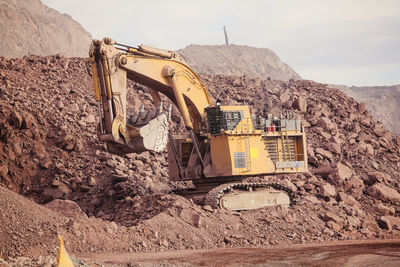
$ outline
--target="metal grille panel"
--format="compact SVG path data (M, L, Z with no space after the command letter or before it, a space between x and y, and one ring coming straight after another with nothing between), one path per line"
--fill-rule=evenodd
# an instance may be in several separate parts
M235 168L245 168L246 166L246 159L245 152L234 152L234 162Z

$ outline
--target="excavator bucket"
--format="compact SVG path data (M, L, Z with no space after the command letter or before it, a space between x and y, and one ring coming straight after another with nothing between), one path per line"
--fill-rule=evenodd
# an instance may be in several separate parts
M143 111L133 117L128 119L127 124L122 125L118 119L114 120L113 124L114 132L118 132L124 138L119 141L111 140L104 140L100 135L100 139L107 142L107 150L111 153L120 155L130 153L140 153L146 151L151 151L160 152L164 150L168 142L169 125L170 117L170 111L160 113L159 111L155 110L151 111Z
M59 250L57 260L57 267L74 267L73 263L65 248L63 239L61 235L58 235L59 241Z
M127 130L126 140L129 147L136 152L151 150L151 151L160 152L164 149L167 144L168 140L169 125L169 121L168 117L166 113L162 113L147 122L139 127L126 124Z

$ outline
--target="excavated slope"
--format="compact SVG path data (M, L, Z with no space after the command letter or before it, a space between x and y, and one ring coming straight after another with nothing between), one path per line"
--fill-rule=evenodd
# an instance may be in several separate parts
M365 102L369 111L373 114L376 119L382 121L387 128L395 133L400 136L400 85L395 85L391 86L379 86L357 87L353 86L348 88L351 92L350 96L351 95L360 102Z
M233 75L237 76L244 75L266 79L269 78L271 79L287 81L291 79L298 80L302 78L291 68L287 64L283 63L280 59L272 50L264 48L258 48L247 46L230 44L232 45L191 45L178 51L180 53L184 55L188 62L188 63L196 72L201 73L228 75Z
M247 103L258 113L272 112L276 115L285 110L295 110L306 125L310 171L304 174L279 176L274 178L266 177L267 181L278 180L295 191L298 204L291 208L266 208L242 212L223 211L201 206L168 192L178 185L168 180L166 152L119 156L108 154L96 136L97 109L92 94L90 71L86 59L57 56L45 57L32 56L9 60L0 57L0 185L0 257L12 263L16 257L29 256L31 260L37 258L36 265L43 265L44 255L54 259L57 232L62 233L72 256L80 252L120 252L221 248L225 247L262 246L323 242L333 240L387 238L400 235L400 213L400 138L387 130L368 113L364 104L360 104L340 91L312 81L293 81L287 82L245 77L201 75L202 80L208 85L213 99L220 98L227 104ZM147 88L130 82L129 103L151 105L151 98ZM175 110L172 117L175 127L183 124Z
M86 57L91 38L90 34L83 29L81 25L66 14L61 14L57 11L42 4L40 0L0 0L0 34L2 42L0 49L0 55L12 58L33 54L42 55L52 55L61 53L67 56L79 56Z

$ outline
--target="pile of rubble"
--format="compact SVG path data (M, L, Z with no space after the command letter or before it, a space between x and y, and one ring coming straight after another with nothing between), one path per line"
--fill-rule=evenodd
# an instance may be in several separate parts
M5 234L0 238L0 256L7 257L47 255L53 253L56 245L55 232L62 232L72 254L86 251L150 251L172 249L195 249L243 246L261 246L369 238L382 238L399 235L400 228L399 189L400 173L400 138L388 131L367 112L364 104L357 102L340 91L312 81L290 81L286 82L243 77L201 75L214 99L223 99L226 104L249 104L258 115L271 113L278 117L281 112L296 111L306 127L309 159L309 173L278 176L282 183L296 192L298 204L289 209L279 207L240 212L214 210L208 206L201 207L184 198L168 193L179 185L169 181L166 153L144 153L136 155L115 156L107 153L96 137L97 109L92 95L90 71L87 59L69 58L59 55L50 57L34 56L8 60L0 57L0 183L4 188L0 187L0 231ZM151 105L151 97L145 87L130 82L130 103ZM59 212L55 213L6 189L7 188ZM176 110L173 118L175 129L182 125Z

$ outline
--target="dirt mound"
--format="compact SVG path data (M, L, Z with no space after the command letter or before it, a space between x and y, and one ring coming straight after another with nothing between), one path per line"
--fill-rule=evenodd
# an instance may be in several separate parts
M56 232L62 232L71 253L94 251L154 251L172 249L207 248L307 243L349 239L380 238L400 234L399 201L400 138L388 131L368 113L364 104L360 104L340 91L312 81L294 81L286 82L246 77L200 75L209 87L212 97L222 99L228 104L249 103L258 114L270 112L277 115L285 110L296 111L306 125L310 173L278 176L282 183L296 191L298 205L289 209L279 208L267 208L243 212L222 211L200 206L179 196L166 194L179 185L168 181L166 153L145 153L137 155L116 156L106 153L96 136L96 104L93 99L89 68L86 59L58 56L46 57L32 56L10 60L0 58L0 184L42 204L62 213L56 214L5 189L0 188L0 232L5 233L0 239L2 257L54 255L56 245ZM150 106L151 98L146 87L130 83L130 101ZM175 128L182 124L175 112L174 117ZM72 203L59 200L74 201L85 214Z
M291 68L287 64L283 63L280 59L272 50L264 48L257 48L248 46L238 45L191 45L178 51L180 53L184 55L189 64L196 72L201 73L228 75L233 75L237 76L244 75L266 79L269 78L271 79L287 81L291 79L298 80L302 78Z
M0 48L0 55L12 58L33 54L42 55L52 55L61 53L67 56L81 56L86 57L91 38L90 34L84 30L80 24L72 19L69 15L60 13L42 4L40 0L4 0L0 2L0 34L2 37L2 44Z

